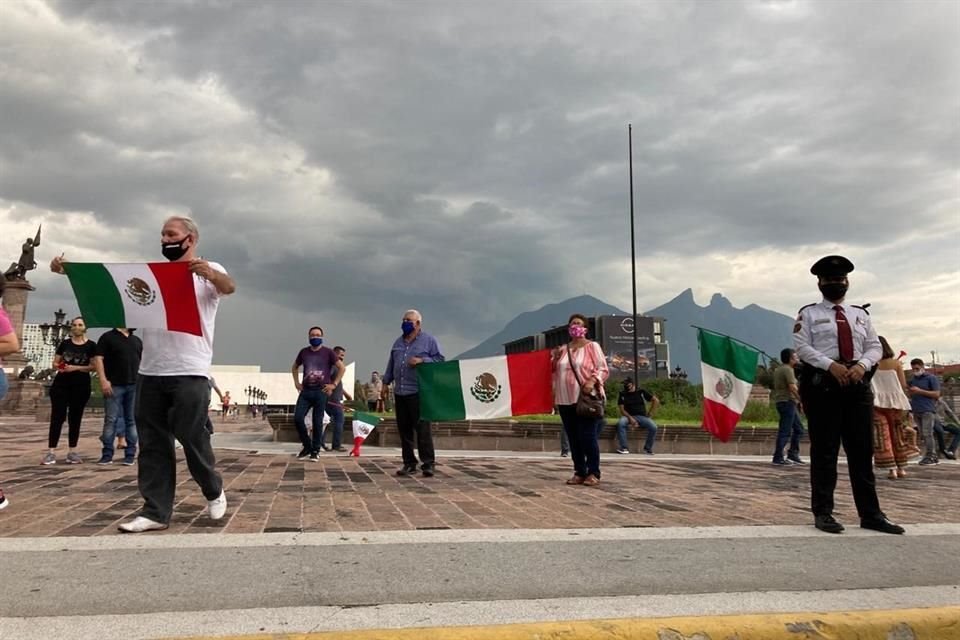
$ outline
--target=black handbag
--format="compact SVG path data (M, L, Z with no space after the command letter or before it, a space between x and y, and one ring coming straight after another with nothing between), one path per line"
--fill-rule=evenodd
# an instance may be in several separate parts
M578 374L568 346L567 353L571 368L580 387L580 391L578 397L575 410L578 416L592 418L602 418L605 414L605 402L603 397L597 390L596 384L593 390L589 392L585 390Z

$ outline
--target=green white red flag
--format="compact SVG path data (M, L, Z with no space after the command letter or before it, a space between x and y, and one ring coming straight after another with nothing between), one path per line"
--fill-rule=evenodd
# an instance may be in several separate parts
M550 355L548 349L531 352L483 358L421 364L416 367L419 387L421 417L425 420L437 421L454 420L493 419L527 414L548 413L553 409L553 400Z
M364 441L381 420L378 416L363 412L355 412L352 421L352 431L355 438L359 437Z
M355 412L353 418L352 427L354 446L349 454L350 456L359 457L361 453L361 445L381 420L378 416L363 412Z
M87 327L157 328L203 336L202 328L194 285L194 278L186 262L142 263L90 263L68 262L63 264Z
M728 441L745 408L756 377L757 359L760 352L744 345L724 335L698 329L698 341L700 350L704 398L703 428L724 442Z

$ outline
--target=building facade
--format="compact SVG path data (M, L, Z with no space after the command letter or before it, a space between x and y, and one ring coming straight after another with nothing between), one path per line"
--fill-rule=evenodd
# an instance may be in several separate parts
M632 316L605 315L588 318L588 338L599 342L607 358L612 378L619 379L634 375L634 333L637 341L637 367L640 378L668 377L670 369L669 344L666 338L665 319L651 316L638 316L635 328ZM568 342L567 326L558 326L504 344L504 349L507 354L554 348Z
M44 340L39 323L24 323L23 328L23 333L21 341L21 352L27 360L27 364L34 367L36 371L51 368L56 349L56 345L47 344Z

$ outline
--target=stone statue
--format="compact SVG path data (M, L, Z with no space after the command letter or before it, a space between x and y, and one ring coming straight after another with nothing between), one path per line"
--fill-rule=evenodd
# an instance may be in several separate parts
M12 263L9 269L4 273L4 277L9 281L18 280L26 280L26 272L36 269L37 265L34 258L35 247L39 246L41 237L41 227L38 227L37 233L34 239L27 238L25 242L22 246L22 252L18 262Z
M18 376L18 380L25 380L30 379L33 374L35 370L32 365L28 365L23 369L21 370Z

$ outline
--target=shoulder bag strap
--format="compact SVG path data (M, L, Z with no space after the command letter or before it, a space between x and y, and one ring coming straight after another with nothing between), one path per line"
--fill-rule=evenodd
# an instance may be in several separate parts
M582 383L578 374L576 366L572 359L572 355L568 344L567 349L566 349L569 362L570 362L570 366L574 374L579 386L582 388Z

